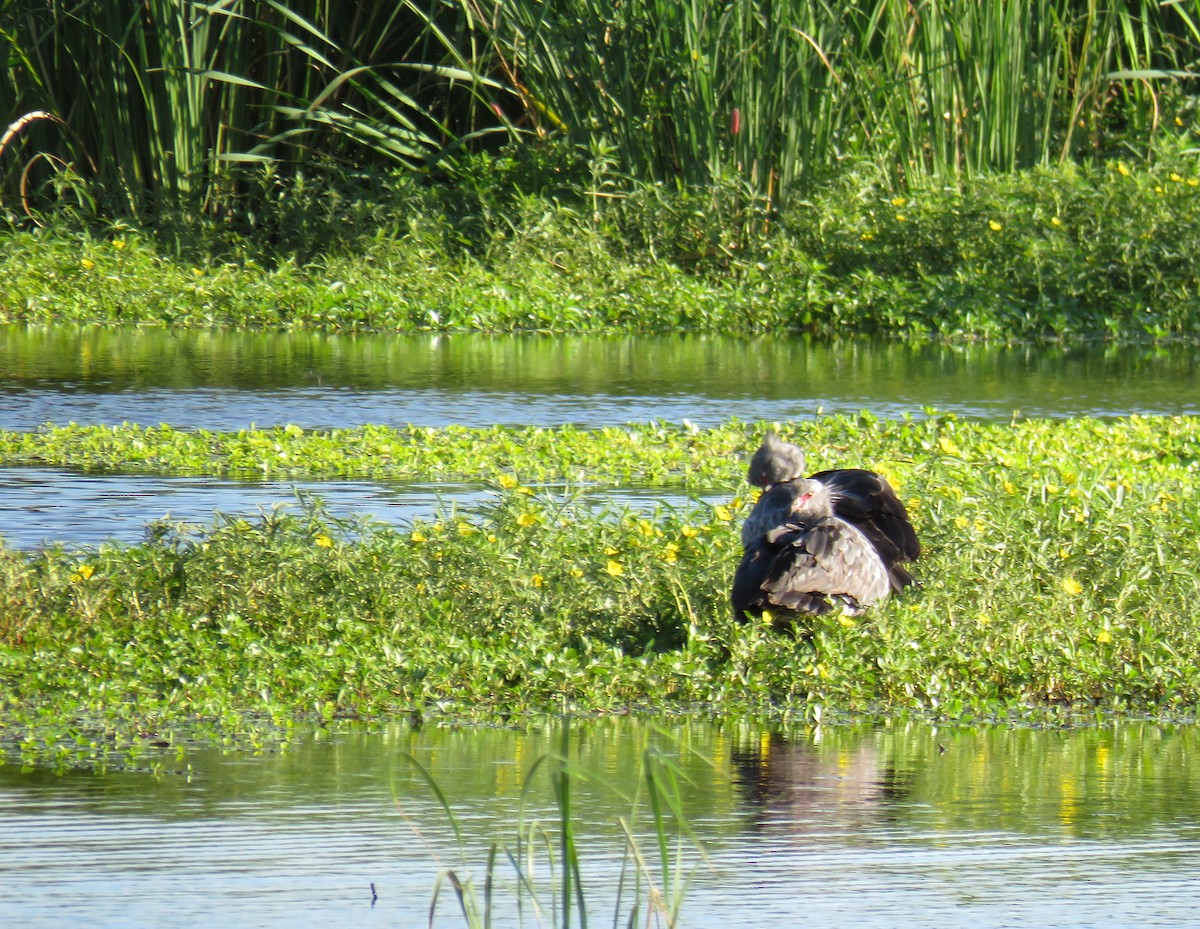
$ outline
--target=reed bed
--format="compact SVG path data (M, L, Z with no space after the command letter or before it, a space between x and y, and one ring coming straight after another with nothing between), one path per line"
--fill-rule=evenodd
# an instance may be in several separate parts
M346 177L369 165L454 175L459 154L498 139L566 138L586 165L578 192L597 206L658 185L703 190L729 183L752 218L804 196L848 162L872 165L880 182L900 192L937 180L959 185L979 175L1147 150L1154 135L1193 128L1192 74L1200 53L1200 1L1023 0L987 5L955 0L782 4L744 0L726 6L646 0L615 6L593 0L421 2L366 6L341 0L223 0L209 4L125 0L87 5L11 0L0 5L0 35L8 64L0 73L0 104L13 122L0 147L6 211L38 218L55 204L145 221L159 211L242 215L262 208L275 173L322 172Z

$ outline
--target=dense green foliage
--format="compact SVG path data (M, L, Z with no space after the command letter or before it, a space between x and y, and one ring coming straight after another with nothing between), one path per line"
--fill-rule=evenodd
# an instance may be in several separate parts
M1163 153L1159 168L1118 161L1094 171L1060 167L978 181L962 192L933 188L895 197L861 179L831 188L781 214L751 236L731 201L711 211L692 196L647 196L591 214L549 172L537 197L516 192L550 161L526 161L523 156L477 163L479 186L448 193L400 179L379 188L372 199L329 199L303 188L292 190L245 236L211 226L182 251L169 250L156 236L117 226L101 236L45 231L11 234L0 249L0 322L112 322L193 327L222 326L344 331L483 330L776 332L801 329L821 336L863 333L958 338L1095 337L1129 339L1200 335L1200 270L1200 175L1187 155Z
M441 712L480 717L548 711L606 711L643 706L822 714L914 711L955 717L1004 716L1053 707L1187 716L1200 703L1199 512L1193 491L1200 454L1200 421L1174 418L981 426L943 417L896 422L830 417L788 430L811 451L813 467L863 465L884 471L909 503L926 552L915 568L920 586L860 619L818 618L799 637L736 623L725 594L739 555L738 525L750 502L742 490L743 457L766 426L691 430L651 426L589 433L572 430L354 430L327 438L289 430L205 439L211 458L175 466L222 469L239 443L259 449L244 465L276 460L320 474L332 469L322 443L339 442L364 474L421 460L427 475L476 477L494 484L497 499L481 513L450 514L408 527L371 526L329 518L317 506L297 515L226 519L209 528L158 524L142 545L73 552L0 550L1 742L32 757L91 760L126 748L137 731L171 732L199 717L250 735L308 712L327 716ZM579 499L543 492L541 481L647 480L729 487L729 502L680 513L598 512ZM83 462L88 440L112 445L91 460L113 466L146 449L198 440L169 432L99 429L4 437L3 460L52 460L64 441Z
M506 0L493 4L420 0L374 5L337 0L223 0L213 3L130 0L81 5L42 0L6 0L0 4L0 108L12 122L0 145L5 212L38 218L56 203L147 222L165 210L178 218L201 210L236 219L263 207L268 191L247 182L239 167L270 163L289 179L298 168L348 177L359 167L401 164L424 173L455 173L460 154L498 139L562 137L599 167L579 191L600 200L659 184L697 188L733 181L746 200L774 208L838 172L845 161L871 164L884 183L901 190L928 176L949 179L1110 156L1127 143L1143 154L1156 133L1192 125L1189 81L1200 53L1200 5L1195 1L1012 0L1000 5L951 0L784 4L745 0L719 7L650 0L613 5L592 0Z

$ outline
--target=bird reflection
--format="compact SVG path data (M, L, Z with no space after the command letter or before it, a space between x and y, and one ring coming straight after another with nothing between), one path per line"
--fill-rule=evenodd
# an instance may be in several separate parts
M909 798L913 773L882 759L876 746L866 741L835 753L820 752L808 741L791 741L776 733L764 734L758 744L735 748L730 755L742 799L756 827L782 828L797 833L826 830L840 826L858 829L894 820L894 805Z

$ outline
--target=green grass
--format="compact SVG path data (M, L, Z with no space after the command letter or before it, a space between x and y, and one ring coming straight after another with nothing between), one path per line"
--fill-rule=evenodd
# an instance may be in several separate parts
M726 595L739 554L737 529L750 504L741 469L766 424L699 430L649 426L620 430L352 430L325 438L286 430L240 434L266 457L309 462L310 473L325 473L318 446L342 442L350 465L337 473L374 473L386 454L405 472L420 455L426 477L471 477L495 484L497 500L480 514L452 514L400 528L335 520L315 506L301 514L226 519L209 528L157 525L142 545L75 552L0 550L1 743L30 759L91 762L123 759L140 732L178 733L199 719L234 738L261 740L299 716L370 716L415 712L490 719L548 712L586 713L627 709L761 711L812 718L843 714L913 713L963 719L1064 711L1189 716L1200 702L1199 512L1193 491L1200 452L1200 422L1182 417L977 425L945 417L897 422L831 417L786 429L811 451L812 467L864 465L884 471L908 501L926 552L914 570L920 585L859 621L814 619L804 640L733 622ZM535 485L546 480L641 482L727 488L727 503L681 513L597 512L581 501L543 494ZM72 428L32 437L3 435L2 461L43 460L33 446L99 439L113 444L92 463L119 464L134 448L198 440L180 432ZM210 470L225 468L220 437L210 437Z
M579 782L593 782L618 795L628 806L628 812L618 818L623 850L612 913L613 925L638 925L644 917L646 925L677 926L687 880L685 851L702 851L683 814L686 787L695 786L677 760L645 738L634 775L622 780L635 786L629 794L580 763L580 739L573 750L571 720L561 722L557 750L538 756L522 775L521 803L512 842L490 841L481 882L470 867L467 839L447 795L432 774L410 754L405 758L429 788L454 832L461 864L442 867L435 880L428 918L432 926L441 895L452 893L465 923L472 929L491 927L499 909L514 909L501 903L503 864L510 866L515 884L515 907L519 919L528 912L538 924L567 929L574 923L586 927L589 914L600 915L584 894L582 862L575 834L574 792ZM526 803L538 801L539 774L546 772L558 822L547 824L527 815ZM697 754L676 742L669 750L678 757ZM649 829L640 820L649 813ZM701 758L701 763L712 768L713 761Z
M750 234L732 196L710 209L697 195L645 195L593 215L552 181L537 194L520 195L518 179L559 163L554 160L480 162L481 176L492 163L518 186L452 192L422 187L405 179L381 180L368 199L322 198L322 188L280 189L277 211L243 232L205 224L178 249L151 232L116 226L101 236L58 230L4 234L0 256L0 322L112 324L354 331L700 331L730 333L805 332L821 337L857 335L953 339L1099 338L1122 340L1200 337L1200 175L1192 158L1165 151L1156 167L1118 160L1092 172L1060 167L978 181L964 192L931 187L895 197L860 174L773 218Z
M344 177L359 168L400 165L417 174L457 174L463 153L500 139L564 138L602 167L579 188L597 202L647 186L702 190L733 182L745 201L770 209L793 204L853 159L871 163L889 188L902 192L933 177L957 186L967 178L1074 161L1093 164L1131 146L1144 153L1153 140L1195 120L1188 79L1200 46L1200 8L1194 0L1117 0L1105 5L1079 0L1011 0L999 8L960 0L785 4L743 0L720 7L650 0L613 5L587 0L388 4L370 7L344 0L237 0L208 4L121 0L85 5L9 0L0 7L0 103L15 123L0 151L0 189L6 213L39 221L65 205L84 214L154 221L161 210L223 217L268 207L263 191L245 183L238 166L267 163L287 178L314 171Z

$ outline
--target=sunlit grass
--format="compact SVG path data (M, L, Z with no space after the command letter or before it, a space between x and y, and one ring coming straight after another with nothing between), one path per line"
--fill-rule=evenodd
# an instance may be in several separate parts
M744 457L766 425L700 430L637 427L626 430L422 430L418 436L364 429L400 463L418 442L427 474L474 475L495 485L495 501L476 514L452 513L399 528L332 519L315 506L300 514L225 519L210 528L157 525L143 545L29 553L0 548L0 669L6 706L3 741L15 750L29 726L28 752L36 756L77 730L83 756L114 748L79 720L107 720L101 730L119 733L153 720L167 728L191 719L286 719L418 712L473 716L709 707L802 715L900 712L979 718L1064 709L1186 715L1200 702L1200 569L1200 512L1192 490L1200 454L1200 425L1188 417L979 425L944 417L898 422L832 417L787 430L811 451L813 466L862 465L886 472L908 504L926 552L914 568L918 586L861 619L816 618L799 638L732 620L726 596L739 553L738 528L751 502L743 484ZM583 480L639 480L725 488L724 502L680 513L603 510L535 483L566 476ZM282 430L253 441L264 453L320 463L301 451L304 433ZM345 445L346 454L368 468L382 447Z
M619 788L578 762L573 746L571 721L561 721L557 751L538 756L522 775L521 803L511 840L491 839L480 880L469 862L470 837L455 814L454 805L432 774L411 755L405 757L434 795L453 832L461 864L443 866L435 879L428 921L433 926L442 896L452 894L466 926L477 929L493 925L497 917L515 909L519 920L527 912L537 925L564 929L596 919L603 911L586 895L583 880L587 849L578 847L574 793L577 783L591 781L620 795ZM622 851L619 878L606 895L615 894L611 913L613 924L676 927L691 868L688 854L704 855L682 812L686 789L692 785L677 758L663 751L663 732L653 745L648 738L641 751L637 771L623 781L635 785L631 795L621 796L629 811L618 819ZM535 801L544 773L558 821L546 824L526 811ZM669 747L676 756L688 753L678 744ZM503 878L511 870L511 881Z
M1117 161L1091 171L1057 168L977 180L964 193L935 184L897 196L865 174L853 172L743 237L732 201L710 204L690 193L665 193L605 205L597 216L583 210L551 160L481 162L479 172L512 171L543 178L539 194L522 194L516 180L449 192L398 179L358 197L282 186L272 206L249 230L202 220L193 225L183 254L151 230L118 226L96 235L67 230L4 234L0 256L0 322L246 328L340 332L466 331L804 333L827 338L864 334L964 340L1092 337L1115 341L1200 336L1196 297L1200 283L1192 256L1200 250L1200 177L1190 156L1163 150L1155 167Z

